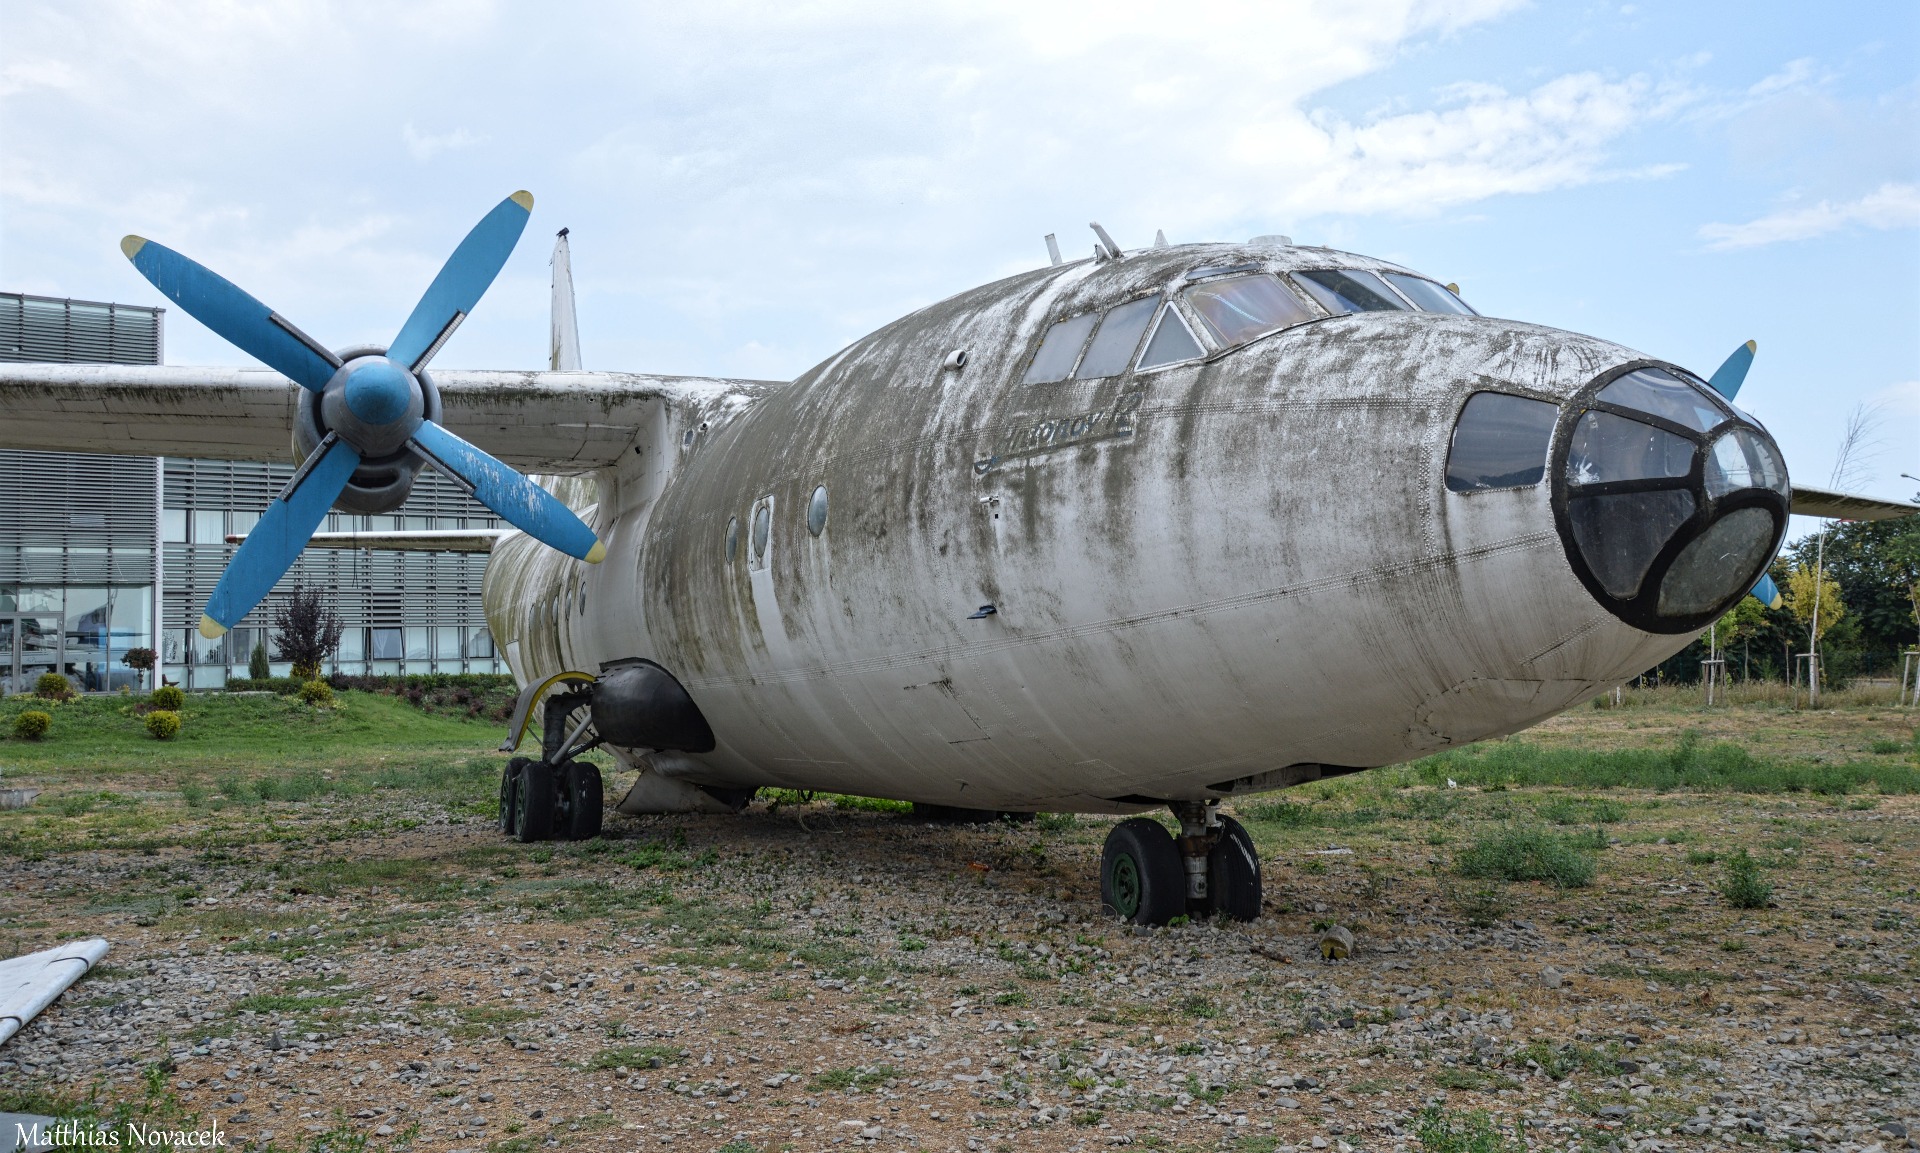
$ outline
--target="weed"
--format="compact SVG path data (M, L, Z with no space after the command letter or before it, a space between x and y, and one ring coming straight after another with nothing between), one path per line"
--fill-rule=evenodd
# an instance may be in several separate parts
M1687 850L1686 859L1689 864L1698 865L1705 865L1714 863L1718 858L1717 853L1711 850Z
M1513 1137L1503 1135L1487 1112L1479 1110L1462 1113L1430 1106L1419 1116L1417 1133L1425 1153L1524 1153L1527 1145L1517 1132Z
M855 1091L879 1086L899 1076L890 1066L880 1065L842 1068L826 1071L814 1077L809 1086L809 1091L817 1092L832 1089Z
M1075 813L1043 813L1036 814L1035 821L1035 827L1041 831L1052 832L1064 831L1076 827L1078 819Z
M1759 867L1743 847L1728 857L1725 863L1725 874L1719 891L1728 904L1737 909L1754 909L1765 908L1771 903L1773 886L1759 876Z
M1583 887L1591 883L1597 867L1587 849L1592 845L1589 838L1572 839L1537 829L1510 828L1477 837L1472 845L1456 857L1455 869L1461 876L1498 878L1510 881L1544 881L1563 888Z
M1292 828L1306 827L1315 823L1315 812L1310 806L1284 801L1274 801L1238 806L1236 811L1243 820Z
M1544 1041L1536 1040L1527 1045L1513 1060L1534 1064L1542 1074L1555 1081L1564 1080L1574 1072L1582 1070L1608 1076L1617 1070L1613 1059L1597 1049L1572 1043L1555 1048Z
M614 1047L601 1050L589 1061L588 1067L598 1069L613 1069L618 1068L639 1069L653 1067L656 1060L660 1065L680 1063L682 1059L680 1048L656 1044Z

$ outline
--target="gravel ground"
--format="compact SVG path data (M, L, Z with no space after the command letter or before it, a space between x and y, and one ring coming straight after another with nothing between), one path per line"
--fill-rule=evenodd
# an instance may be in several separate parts
M583 846L507 846L482 820L414 801L275 806L307 818L315 835L218 848L56 852L9 859L0 886L0 941L19 951L97 932L114 943L106 963L0 1053L0 1088L131 1101L159 1092L246 1142L288 1148L365 1136L373 1147L514 1152L539 1148L1076 1150L1100 1147L1411 1150L1425 1110L1455 1121L1483 1109L1530 1148L1658 1150L1748 1145L1872 1151L1919 1147L1920 1017L1915 978L1918 799L1886 798L1866 810L1811 799L1720 798L1660 810L1608 850L1594 888L1507 887L1497 922L1476 929L1460 910L1474 906L1418 824L1389 822L1354 834L1254 828L1266 857L1267 916L1251 925L1132 930L1098 913L1096 871L1104 819L952 827L816 804L726 817L609 818L609 839ZM1798 821L1771 910L1732 911L1676 840L1759 836ZM1316 945L1326 922L1352 926L1360 943L1351 960L1322 964Z

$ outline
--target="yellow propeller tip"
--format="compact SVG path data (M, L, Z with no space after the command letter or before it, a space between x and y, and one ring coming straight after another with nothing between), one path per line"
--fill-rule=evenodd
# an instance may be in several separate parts
M130 260L136 257L148 242L145 238L131 234L124 237L120 243L123 254Z
M513 193L509 198L525 210L531 211L534 199L531 193L525 190L520 190Z
M198 631L203 638L210 640L217 639L229 631L227 627L219 623L209 616L203 613Z
M1457 296L1460 296L1460 289L1457 283L1451 282L1445 286L1449 292Z
M1744 344L1750 354L1757 352L1757 340L1751 340L1751 339Z
M597 564L604 560L607 552L605 544L597 540L584 558L587 563Z

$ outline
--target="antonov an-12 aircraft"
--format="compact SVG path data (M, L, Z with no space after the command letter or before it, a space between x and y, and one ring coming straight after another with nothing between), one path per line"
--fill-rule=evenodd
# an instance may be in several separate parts
M1856 518L1910 515L1915 507L1797 487L1766 428L1732 403L1754 354L1749 342L1708 378L1603 339L1477 314L1451 286L1385 261L1274 238L1122 250L1098 224L1092 257L1049 265L952 296L881 328L788 383L581 371L563 243L557 249L551 371L427 371L515 247L533 203L524 191L501 201L461 243L389 346L334 349L191 259L137 236L122 245L135 267L173 302L268 368L6 365L0 373L0 447L265 460L292 448L301 468L238 549L203 611L209 638L239 624L276 586L331 508L369 514L397 507L424 465L453 477L517 531L317 543L491 550L483 597L491 630L523 690L507 751L537 712L543 755L509 759L502 775L502 828L523 840L596 836L602 817L602 776L581 754L603 746L634 779L621 812L732 811L770 785L896 798L941 811L1135 813L1170 806L1182 835L1142 817L1116 824L1101 859L1102 900L1120 917L1153 924L1183 913L1255 917L1262 897L1255 847L1220 801L1354 772L1525 728L1660 662L1745 595L1778 596L1764 574L1794 513Z

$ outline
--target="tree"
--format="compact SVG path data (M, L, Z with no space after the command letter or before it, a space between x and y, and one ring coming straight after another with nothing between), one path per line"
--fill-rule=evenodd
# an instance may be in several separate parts
M1844 599L1859 623L1862 645L1881 652L1909 647L1917 641L1916 614L1920 608L1920 517L1905 517L1875 522L1854 522L1837 525L1826 538L1825 567L1838 582Z
M1802 630L1816 643L1836 626L1848 612L1839 583L1830 571L1819 571L1814 565L1803 563L1789 571L1783 595L1787 607Z
M292 676L301 681L316 680L325 661L338 647L343 627L337 615L323 603L321 593L296 585L290 596L275 612L272 639L278 659L292 662Z
M249 677L254 680L261 680L268 679L271 675L269 660L264 642L257 642L250 656L249 663Z
M144 678L146 673L152 671L156 665L157 653L153 648L138 647L127 650L122 659L123 664L139 673L140 687L144 689Z

